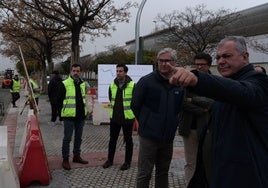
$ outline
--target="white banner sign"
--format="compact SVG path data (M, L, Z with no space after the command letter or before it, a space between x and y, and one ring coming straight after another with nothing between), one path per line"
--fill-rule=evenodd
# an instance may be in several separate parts
M98 101L101 102L109 102L108 93L109 85L113 82L116 77L116 65L112 64L101 64L99 65L98 66ZM127 75L131 77L136 84L141 77L150 73L153 71L153 66L151 65L127 65L128 69L128 71Z

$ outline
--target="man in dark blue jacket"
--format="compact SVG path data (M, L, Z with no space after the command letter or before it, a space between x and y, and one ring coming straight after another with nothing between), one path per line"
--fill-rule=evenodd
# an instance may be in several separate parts
M211 161L202 160L203 152L202 154L203 144L199 147L196 171L188 187L196 187L201 188L205 187L216 188L235 188L239 187L250 188L268 188L268 165L267 161L268 157L268 75L255 71L253 67L249 62L249 55L247 51L246 43L243 37L226 37L219 43L216 55L217 65L218 71L223 77L196 72L191 72L182 68L176 68L176 71L170 79L170 83L183 86L188 86L194 93L217 100L212 108L211 123ZM208 174L204 169L206 162L210 162L211 167ZM204 137L200 143L206 139Z
M170 48L165 48L157 54L158 69L151 73L141 78L137 84L134 93L131 107L139 123L139 127L138 131L140 144L139 146L138 167L137 184L137 188L147 188L149 185L153 168L155 166L156 170L155 179L155 188L168 188L168 173L173 151L173 142L178 124L179 121L178 114L181 109L184 95L184 91L182 87L169 84L169 79L173 73L172 71L177 59L176 51ZM173 68L171 68L166 64L171 64Z

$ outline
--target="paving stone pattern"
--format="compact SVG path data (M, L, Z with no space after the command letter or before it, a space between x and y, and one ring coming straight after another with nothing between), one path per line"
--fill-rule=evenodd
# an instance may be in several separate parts
M46 186L34 185L28 186L31 188L108 188L112 187L117 188L130 188L135 187L135 183L137 171L137 164L134 163L129 170L123 171L119 171L120 165L114 165L107 169L103 169L102 166L98 166L82 168L75 168L69 171L63 170L63 169L51 171L52 179L50 185ZM56 156L61 157L61 149L63 134L63 125L57 125L53 127L48 126L48 122L50 119L50 105L47 100L47 96L42 95L39 100L39 104L40 112L38 117L45 149L47 156ZM108 151L109 134L109 125L93 125L91 121L87 120L84 129L82 148L83 153L106 152ZM184 159L172 159L169 175L170 188L184 188L185 186L183 169L184 163ZM18 127L14 151L14 156L18 155L20 140L23 133L23 123L22 123L16 127ZM117 147L117 151L124 151L125 147L123 141L123 136L121 135L118 140ZM176 136L174 143L174 147L183 147L182 137ZM27 117L27 110L25 110L22 115L18 115L18 122L25 122ZM133 135L134 146L134 150L138 149L138 137ZM150 187L154 188L154 177L153 175ZM21 107L25 102L21 100ZM70 151L72 151L72 142L71 145Z

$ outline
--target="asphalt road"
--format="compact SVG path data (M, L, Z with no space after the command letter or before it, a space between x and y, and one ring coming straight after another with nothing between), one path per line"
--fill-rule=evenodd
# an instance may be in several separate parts
M10 107L9 105L11 100L11 96L10 91L11 90L7 89L0 88L0 105L2 105L3 103L4 109L4 114L0 113L0 125L2 125L2 121L4 117L6 110Z

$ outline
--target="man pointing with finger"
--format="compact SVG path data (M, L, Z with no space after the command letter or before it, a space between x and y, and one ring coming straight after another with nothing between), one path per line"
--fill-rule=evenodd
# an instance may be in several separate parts
M207 74L197 71L191 72L182 68L177 68L174 74L170 79L170 83L177 85L187 86L193 92L199 95L205 96L216 100L212 108L212 113L210 122L211 129L211 133L210 162L203 158L203 147L202 143L207 139L205 133L201 139L198 152L196 171L193 178L192 178L188 187L232 188L245 187L263 188L268 187L268 180L267 176L268 170L268 162L267 164L268 153L268 76L262 73L257 72L249 62L249 57L245 40L243 37L232 36L227 37L220 41L216 54L217 68L219 72L223 77ZM204 166L212 166L205 170Z

